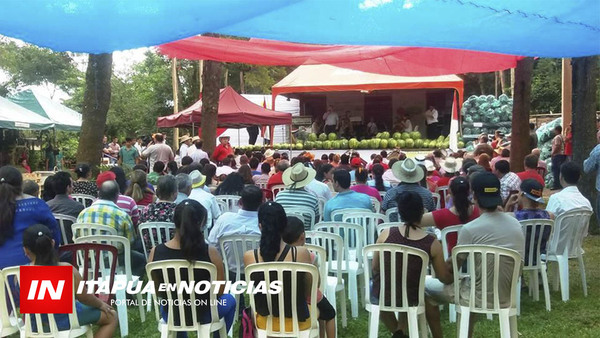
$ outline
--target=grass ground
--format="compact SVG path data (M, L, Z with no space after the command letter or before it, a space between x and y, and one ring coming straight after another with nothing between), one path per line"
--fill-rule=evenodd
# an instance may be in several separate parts
M560 292L551 292L552 312L546 312L542 293L539 302L535 302L524 292L521 299L521 315L518 319L518 330L522 337L576 337L580 338L591 337L600 337L600 236L589 236L585 241L584 247L586 252L585 256L588 290L588 298L584 297L579 272L576 261L571 263L570 276L570 301L565 303L561 301ZM159 337L154 313L148 313L146 322L141 323L136 309L129 309L129 328L131 337ZM338 336L344 338L362 338L367 337L368 327L368 313L364 310L360 310L358 318L354 319L348 318L348 328L340 328ZM499 324L496 316L492 322L483 318L477 323L474 334L475 337L500 337ZM448 315L447 310L442 312L444 333L446 337L456 337L456 323L448 323ZM382 324L380 324L379 337L389 337L392 335L387 332ZM550 266L550 273L555 272L555 266ZM348 301L348 314L351 314Z

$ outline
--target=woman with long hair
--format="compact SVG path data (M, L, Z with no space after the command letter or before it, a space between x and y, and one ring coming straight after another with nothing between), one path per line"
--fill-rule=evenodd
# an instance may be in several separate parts
M367 184L372 187L373 187L379 191L387 191L391 189L391 184L388 182L383 180L383 175L385 171L384 167L380 164L378 163L373 165L372 170L373 179L368 181Z
M252 171L249 165L245 164L241 165L237 172L242 178L245 185L246 184L254 184L254 182L252 178Z
M78 271L68 263L60 263L58 260L58 255L55 248L56 244L51 231L44 224L34 224L23 231L22 240L22 250L30 261L31 265L42 266L67 266L72 267L74 281L74 285L78 285L83 280ZM118 322L116 313L111 306L101 300L93 294L83 292L81 293L75 293L75 310L80 325L86 325L95 324L99 326L94 335L95 338L113 337ZM59 330L65 330L69 329L69 319L67 314L53 314Z
M148 186L146 173L140 170L134 170L131 174L130 184L125 193L125 195L130 196L135 201L138 206L147 206L155 200L155 194Z
M72 186L74 194L84 194L92 196L97 198L98 192L96 183L90 180L92 174L91 169L89 165L85 163L81 163L76 166L75 172L77 176L77 180L73 182L73 186Z
M22 249L22 241L23 232L31 225L40 223L46 225L52 232L52 238L54 239L56 247L61 243L61 233L57 223L51 211L46 203L42 200L36 197L22 194L22 175L17 168L10 166L0 167L0 269L5 267L26 264L29 262Z
M119 186L120 193L118 198L117 205L120 208L126 211L131 218L136 231L139 220L140 212L135 201L129 196L125 195L127 188L127 181L125 173L123 169L119 166L115 166L108 170L115 174L115 180Z
M479 217L480 213L479 209L470 201L470 185L467 178L460 176L454 178L450 183L450 194L453 204L451 208L445 208L433 211L425 214L421 223L423 227L434 226L441 230L449 226L465 224ZM457 242L457 234L448 234L448 248L449 254Z
M206 177L206 181L205 185L208 186L213 186L215 185L216 167L215 165L209 163L205 165L204 166L201 171L204 176Z
M239 195L243 189L245 184L242 176L235 172L228 175L223 182L219 185L215 191L214 195Z
M380 203L382 200L381 195L377 189L373 187L367 186L368 175L368 171L364 168L360 167L355 170L355 180L356 184L350 187L350 189L356 192L363 193L371 197L376 198Z
M422 220L424 209L422 198L416 192L406 191L397 195L396 200L398 207L398 212L403 224L383 230L377 239L377 243L401 244L425 251L429 257L437 277L441 281L451 283L452 277L445 263L441 244L436 238L424 230ZM418 304L418 295L421 269L426 269L426 266L420 267L422 263L419 258L409 257L408 262L407 290L408 304L414 306ZM382 311L379 317L394 337L407 337L408 329L406 313L402 313L398 319L395 313ZM384 255L385 285L385 296L384 303L388 305L391 301L391 289L396 287L396 302L402 305L402 294L401 285L392 285L390 276L392 272L390 263L391 259L389 253ZM372 265L373 277L371 302L379 303L381 289L380 265L382 257L374 253ZM397 257L395 271L402 271L402 258ZM434 332L434 337L439 337L440 332Z
M213 263L217 269L217 281L225 281L224 267L222 258L217 249L208 245L205 240L204 235L207 219L207 211L198 201L187 199L177 205L174 212L173 219L175 226L174 238L151 249L148 260L149 262L175 259ZM236 305L235 298L228 294L223 294L221 289L219 295L218 313L220 318L224 318L228 332L231 327L234 318ZM201 300L196 309L203 324L211 322L209 298L209 294L200 294L197 299ZM210 281L210 277L207 272L196 272L193 277L188 276L188 280L193 280L197 283L201 281ZM190 326L193 320L191 311L185 311L185 323ZM181 319L178 311L173 314L175 323L179 324ZM159 275L153 275L154 283L160 283L164 279ZM169 314L163 311L162 316L166 321ZM174 272L170 272L170 279L174 281Z
M244 266L257 263L270 262L295 262L311 264L310 252L305 247L294 247L286 244L282 238L282 234L287 225L287 216L282 206L278 203L269 201L258 208L258 219L261 237L258 249L249 251L244 254ZM283 291L288 299L291 293L297 294L298 304L297 303L298 325L301 330L308 329L310 325L310 315L306 301L312 280L310 275L302 275L306 278L299 278L296 290L291 290L292 284L290 276L284 274ZM255 294L255 300L257 316L256 324L258 328L265 329L268 315L279 316L280 313L270 313L267 304L267 294ZM254 274L255 283L264 280L264 275ZM286 327L292 327L292 318L286 317ZM285 313L291 314L291 304L286 304ZM278 296L273 294L271 304L277 304Z

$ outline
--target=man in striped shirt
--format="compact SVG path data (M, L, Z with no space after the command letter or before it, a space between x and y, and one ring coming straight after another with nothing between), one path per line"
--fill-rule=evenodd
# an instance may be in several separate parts
M293 166L285 170L282 176L283 182L287 189L279 192L274 200L285 208L305 207L314 211L315 215L315 220L319 218L319 209L317 197L311 192L310 192L304 188L315 178L316 174L315 170L307 167L302 163L298 163Z

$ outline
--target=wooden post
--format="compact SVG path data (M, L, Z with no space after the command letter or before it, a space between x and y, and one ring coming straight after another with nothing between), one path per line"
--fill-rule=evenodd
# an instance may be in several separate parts
M519 172L524 170L524 158L529 152L529 118L531 107L531 81L533 69L533 58L528 57L519 61L515 70L515 83L513 103L512 129L511 134L511 144L516 146L511 146L510 157L511 172Z
M563 125L563 132L566 136L567 127L571 124L572 118L572 99L573 93L572 89L573 83L573 78L571 60L570 58L562 58L562 85L561 106L561 110Z
M511 97L515 98L514 97L515 76L515 68L511 68L510 70L510 74L511 92Z
M239 74L240 86L240 93L243 94L245 93L244 73L243 70L242 72L241 70Z
M498 71L494 72L494 83L495 97L498 98Z
M202 82L203 76L203 72L204 60L200 60L198 61L199 65L199 93L202 93L203 85L203 80Z
M597 56L573 58L571 62L572 70L572 98L573 154L573 161L581 166L597 143L596 138L596 117L597 93L597 81L599 74ZM591 202L592 206L596 209L596 200L597 196L596 185L596 171L587 174L583 174L579 182L578 187L582 194ZM591 217L589 229L591 233L598 233L597 220L596 214ZM595 209L595 213L600 212Z
M177 68L177 59L173 57L172 62L172 77L173 99L173 108L174 114L178 112L178 91ZM173 146L174 152L177 152L179 147L179 128L175 127L173 134Z
M226 67L225 69L224 74L224 87L227 87L228 85L228 79L229 71Z

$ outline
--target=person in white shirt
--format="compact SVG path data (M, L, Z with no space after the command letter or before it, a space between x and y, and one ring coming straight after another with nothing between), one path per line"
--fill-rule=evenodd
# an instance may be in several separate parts
M439 136L438 119L438 111L432 106L431 105L427 111L425 111L427 130L427 138L430 139L434 139L438 137Z
M270 177L269 172L270 174L271 168L271 167L269 163L263 162L261 165L261 174L252 176L254 183L258 186L266 188L266 186Z
M232 166L232 161L234 164L234 159L230 157L225 157L222 162L222 166L217 167L216 174L217 177L224 175L226 176L232 173L237 171Z
M397 158L392 158L388 163L389 169L385 170L385 171L382 176L384 182L388 182L391 185L395 185L399 183L400 183L399 179L393 174L392 167L398 160Z
M573 162L565 162L560 168L560 183L564 188L559 192L551 195L545 210L553 213L556 217L567 211L577 208L583 208L589 210L593 210L590 201L578 191L577 184L581 174L581 170L580 166Z
M183 135L185 136L180 137L180 144L179 153L179 157L182 158L185 156L187 156L187 151L190 146L191 146L192 142L192 138L188 135Z
M145 150L146 149L142 147L142 140L141 138L137 138L136 142L134 143L134 147L138 150L138 154L141 154L143 150Z
M327 133L333 133L337 131L339 127L339 121L340 123L339 117L337 113L333 111L333 106L329 105L327 112L323 114L323 118L325 122L324 132Z
M371 137L375 137L375 136L378 132L378 128L376 123L375 122L373 117L371 117L369 122L367 125L367 135Z
M234 235L261 235L258 223L258 214L257 210L263 201L263 197L262 190L256 186L248 185L243 188L241 193L240 204L241 209L236 212L226 212L221 215L211 230L207 240L209 244L216 247L220 250L219 241L223 236ZM224 247L225 252L220 253L227 260L230 271L235 272L236 262L235 258L229 247L228 245ZM243 256L244 252L240 252L240 260L243 264Z
M204 151L202 149L203 141L197 136L191 139L193 140L193 144L187 149L187 156L191 157L194 163L200 163L200 162L203 158L210 159L209 158L208 154Z
M192 180L192 190L188 198L198 201L207 211L207 220L206 225L209 230L212 228L214 220L220 217L221 213L215 197L215 196L208 192L204 189L204 185L207 178L197 170L193 170L189 175Z
M332 196L332 192L327 184L326 184L315 179L305 186L306 190L314 194L317 198L322 199L326 202L326 201L330 200Z
M169 162L174 160L174 155L171 147L164 143L165 141L164 135L158 133L154 135L155 143L149 146L141 153L141 157L149 160L149 168L153 168L154 164L159 161L165 163L165 164Z

